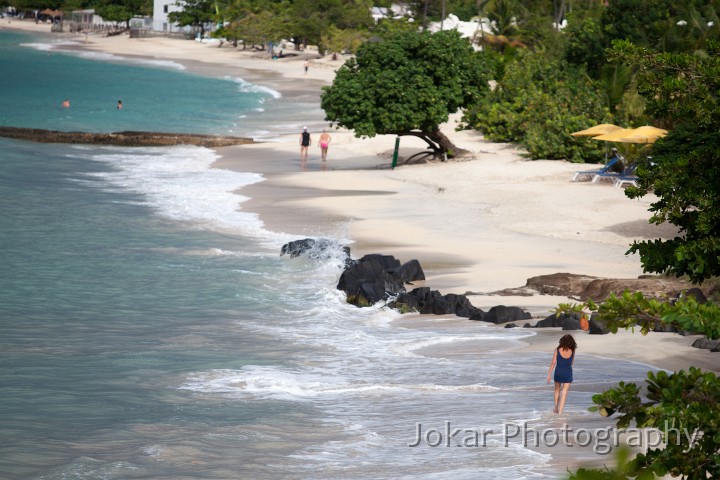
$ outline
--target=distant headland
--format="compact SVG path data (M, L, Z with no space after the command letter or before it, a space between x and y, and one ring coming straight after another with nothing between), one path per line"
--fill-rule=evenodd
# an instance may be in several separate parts
M212 148L235 145L254 143L252 138L181 133L145 132L128 131L109 133L69 132L39 129L0 126L0 137L3 137L45 143L88 144L127 146L157 146L190 145L202 146Z

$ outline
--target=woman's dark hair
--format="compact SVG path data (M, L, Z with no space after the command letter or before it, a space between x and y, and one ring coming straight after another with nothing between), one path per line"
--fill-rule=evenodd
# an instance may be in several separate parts
M559 343L559 348L572 350L573 352L575 351L577 347L576 343L574 339L571 335L567 334L560 338Z

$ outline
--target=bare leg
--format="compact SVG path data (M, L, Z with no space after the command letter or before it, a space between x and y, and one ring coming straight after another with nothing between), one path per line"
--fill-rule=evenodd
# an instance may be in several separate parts
M553 384L555 385L554 392L554 406L553 413L558 413L558 407L559 397L562 383L556 382Z
M567 395L570 385L570 383L566 383L562 384L562 389L560 395L560 401L558 405L558 413L562 414L566 399Z

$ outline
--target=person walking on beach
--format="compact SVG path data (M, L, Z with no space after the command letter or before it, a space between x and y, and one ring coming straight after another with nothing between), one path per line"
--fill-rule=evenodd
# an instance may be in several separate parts
M311 142L311 138L310 134L307 130L307 128L305 125L302 132L300 136L300 156L301 162L306 162L308 155L308 149Z
M577 346L575 340L571 335L567 334L560 338L559 345L554 351L547 378L547 382L550 383L550 378L554 368L554 378L554 406L553 413L562 414L570 384L573 382L573 372L572 367Z
M309 64L308 60L305 60L304 63L304 69L306 75L307 73L309 68Z
M323 129L322 133L319 138L319 144L318 144L321 149L322 161L325 162L326 160L329 145L331 138L326 129Z

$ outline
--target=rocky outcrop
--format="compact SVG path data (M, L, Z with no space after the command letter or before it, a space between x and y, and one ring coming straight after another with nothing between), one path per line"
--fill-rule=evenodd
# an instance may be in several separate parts
M347 302L360 307L372 305L378 302L388 301L388 306L403 312L416 312L424 314L447 315L455 315L473 320L482 320L494 323L505 323L532 318L529 313L518 307L497 306L486 312L473 306L466 295L450 294L443 295L438 291L422 286L408 292L405 287L413 282L425 280L425 275L419 262L415 259L402 263L391 255L369 254L357 260L350 259L350 248L342 247L346 266L339 279L337 288L345 292ZM340 246L333 240L307 238L286 243L281 250L281 254L293 257L303 256L310 258L332 258Z
M580 322L581 314L577 312L574 312L569 314L562 314L558 316L554 314L547 317L539 321L535 324L534 328L542 328L559 327L563 330L571 331L576 330L581 330ZM605 326L596 319L594 314L589 321L589 334L596 334L603 335L609 333Z
M403 311L414 311L425 314L446 315L452 314L473 320L484 320L485 316L485 312L473 306L465 295L450 294L442 295L439 291L431 289L427 287L414 288L411 292L400 293L394 301L390 302L389 306Z
M541 320L540 320L535 324L535 328L544 328L563 327L566 319L573 317L571 315L563 314L559 316L552 314Z
M499 324L517 321L520 320L526 320L531 319L531 314L518 307L513 306L509 307L503 305L499 305L491 308L482 320L488 322Z
M592 335L604 335L610 333L604 324L593 318L589 319L589 329L588 333Z
M301 240L291 241L282 246L281 251L281 256L287 255L292 258L302 256L314 259L327 259L332 258L339 254L347 267L353 263L350 257L350 248L346 246L341 246L337 241L323 238L318 239L310 238L306 238Z
M403 312L417 312L423 314L452 315L499 324L513 325L518 321L532 319L531 314L518 307L498 305L486 312L472 305L466 295L444 294L424 286L407 291L405 286L426 278L418 260L411 260L403 264L392 255L369 254L356 261L350 258L350 248L340 245L334 240L308 238L287 243L282 247L281 255L304 256L311 258L331 258L342 252L345 268L340 277L337 288L345 292L347 302L360 307L387 301L388 306ZM705 292L681 280L662 277L646 277L628 280L602 279L595 277L562 273L530 278L522 291L534 291L539 293L600 301L612 293L622 293L625 289L642 291L645 295L663 298L683 296L693 296L700 302L706 301ZM566 331L581 330L580 321L581 312L559 315L551 315L533 325L525 322L524 328L559 327ZM593 315L589 322L589 334L609 334L608 328ZM677 331L658 323L654 331Z
M86 144L112 145L133 147L187 145L196 145L210 148L253 143L251 138L178 133L146 132L137 132L131 131L108 133L68 132L27 128L5 127L0 126L0 137L45 143Z
M392 296L405 292L404 281L395 275L395 271L402 268L400 262L391 255L370 254L363 257L346 268L341 275L337 287L346 293L348 303L358 306L368 306L387 299Z
M425 276L423 271L418 260L417 259L413 259L401 265L393 271L394 275L398 278L405 283L410 283L414 281L418 281L425 280Z
M674 298L684 293L686 295L691 294L698 298L710 295L709 286L706 291L685 280L671 277L659 276L642 276L636 279L604 279L596 277L566 273L555 273L555 274L539 276L528 279L525 288L530 289L542 294L564 296L584 301L591 299L597 302L606 299L612 292L618 295L626 290L642 292L644 296L658 298Z
M573 298L579 298L584 292L588 284L598 278L596 277L564 273L554 273L556 274L545 275L529 278L526 283L525 288L532 290L543 295L565 296Z
M695 341L692 345L692 347L709 350L712 352L720 352L720 340L710 340L707 338L700 338Z

